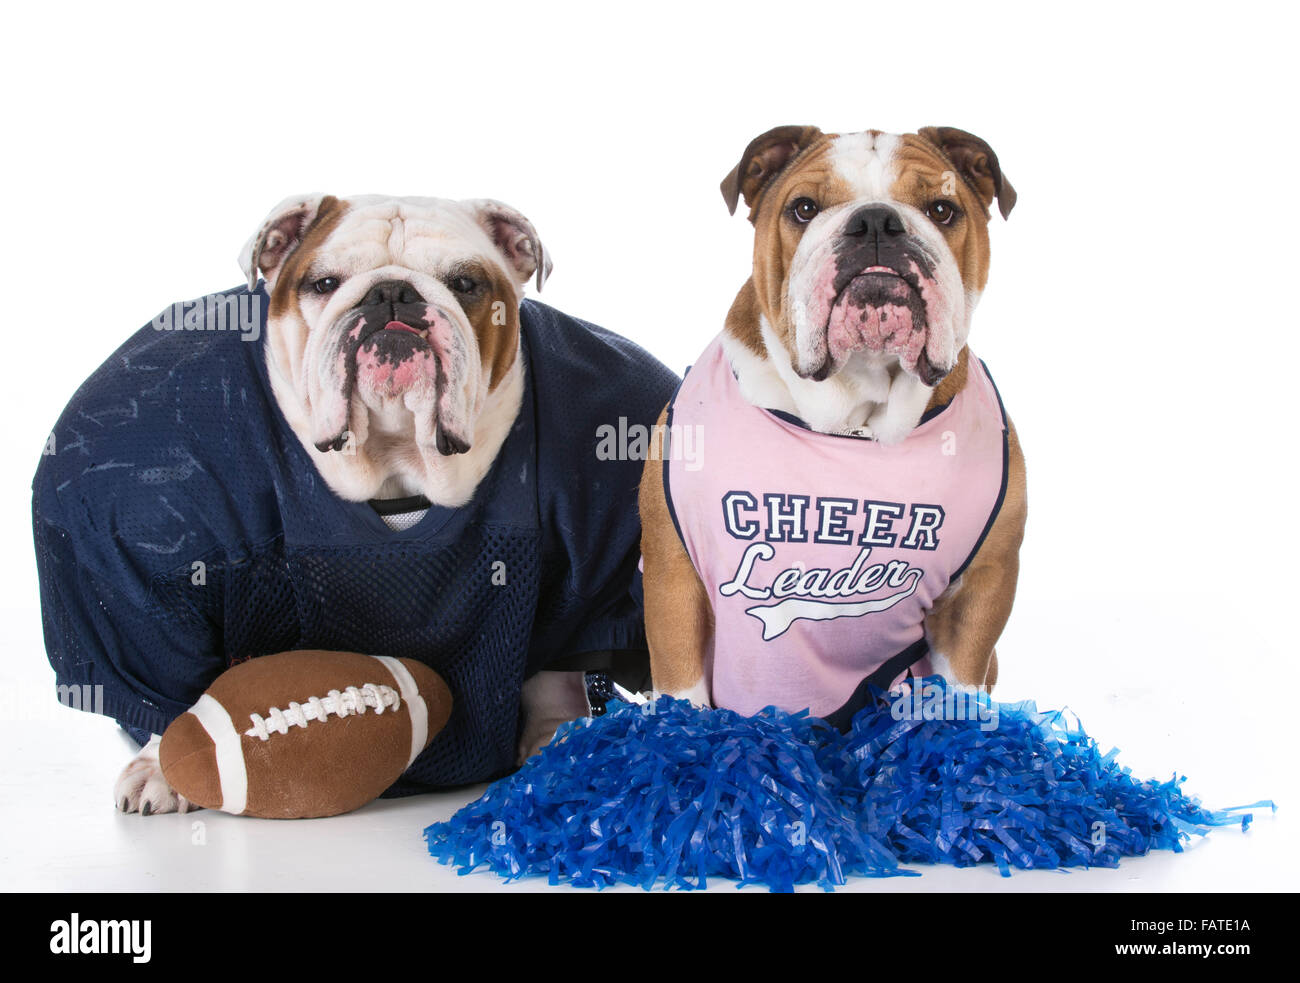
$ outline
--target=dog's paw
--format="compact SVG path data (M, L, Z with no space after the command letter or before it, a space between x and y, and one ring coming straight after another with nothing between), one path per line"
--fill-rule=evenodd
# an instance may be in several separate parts
M522 722L517 745L517 765L521 766L552 740L558 728L566 722L584 716L588 710L584 674L580 671L540 671L524 682L521 693Z
M533 718L523 730L517 744L517 765L521 766L529 759L539 754L544 747L551 742L560 726L572 718L562 717L540 719Z
M114 785L114 801L118 810L125 813L139 812L142 816L165 813L184 813L200 808L173 790L164 779L158 757L159 736L155 735L133 760L123 770Z
M685 700L690 702L697 709L712 709L710 689L707 682L702 678L688 688L663 691L655 690L654 696L655 700L661 695L668 695L675 699Z

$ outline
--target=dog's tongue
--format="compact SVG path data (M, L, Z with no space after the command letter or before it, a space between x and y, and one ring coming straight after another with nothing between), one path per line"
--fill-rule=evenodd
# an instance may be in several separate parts
M421 333L418 329L401 321L391 320L384 325L384 330L393 330L410 332L417 335Z

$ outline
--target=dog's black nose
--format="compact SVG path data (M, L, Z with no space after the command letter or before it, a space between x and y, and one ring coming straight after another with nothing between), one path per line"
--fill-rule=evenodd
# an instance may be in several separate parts
M851 215L845 226L844 235L854 237L867 237L878 239L902 235L905 231L904 223L898 213L890 207L881 205L868 205Z
M421 303L425 300L416 289L408 282L391 280L378 283L371 288L362 301L361 306L371 306L385 304L410 304Z

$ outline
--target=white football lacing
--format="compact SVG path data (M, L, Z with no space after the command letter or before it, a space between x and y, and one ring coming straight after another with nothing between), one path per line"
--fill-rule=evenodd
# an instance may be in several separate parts
M281 734L286 733L291 725L305 728L311 720L325 721L331 713L342 717L364 714L369 708L381 715L386 709L397 710L401 704L399 693L390 686L367 683L360 687L350 686L343 690L332 690L324 697L311 697L303 703L290 701L287 710L271 706L266 718L256 712L250 715L253 726L245 732L245 736L256 737L263 741L269 740L271 731Z

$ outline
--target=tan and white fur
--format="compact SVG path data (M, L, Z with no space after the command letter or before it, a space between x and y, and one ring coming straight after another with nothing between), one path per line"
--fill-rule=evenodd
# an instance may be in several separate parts
M553 265L531 223L518 211L497 201L373 196L345 198L316 194L288 198L272 211L241 252L240 262L252 290L261 276L270 299L265 343L269 375L277 403L331 490L350 502L423 495L434 505L457 507L465 504L489 469L518 415L523 389L519 311L529 280L540 290ZM524 683L521 761L549 739L558 724L587 712L581 672L541 672ZM146 814L188 810L189 804L169 788L159 768L156 734L116 780L113 797L120 810ZM410 293L396 309L412 324L380 332L349 343L368 300L393 290ZM387 345L386 364L370 356Z
M742 286L725 320L724 346L743 396L757 406L792 413L816 431L871 437L888 445L904 440L929 407L945 405L965 384L972 315L987 281L989 264L988 209L996 202L1005 219L1017 198L990 146L976 136L951 127L930 127L903 136L874 131L829 135L812 126L782 126L755 138L722 184L723 197L733 213L742 198L755 228L752 276ZM1008 618L1014 598L1026 511L1024 457L1009 420L1006 498L991 529L964 573L939 597L923 623L933 665L950 681L991 689L997 678L996 642ZM709 598L675 529L664 490L662 461L648 460L640 491L646 622L655 690L710 706L709 668L714 618ZM836 264L846 263L844 244L864 215L883 222L928 266L922 292L927 329L923 349L898 353L885 344L835 344L831 313L840 295Z

